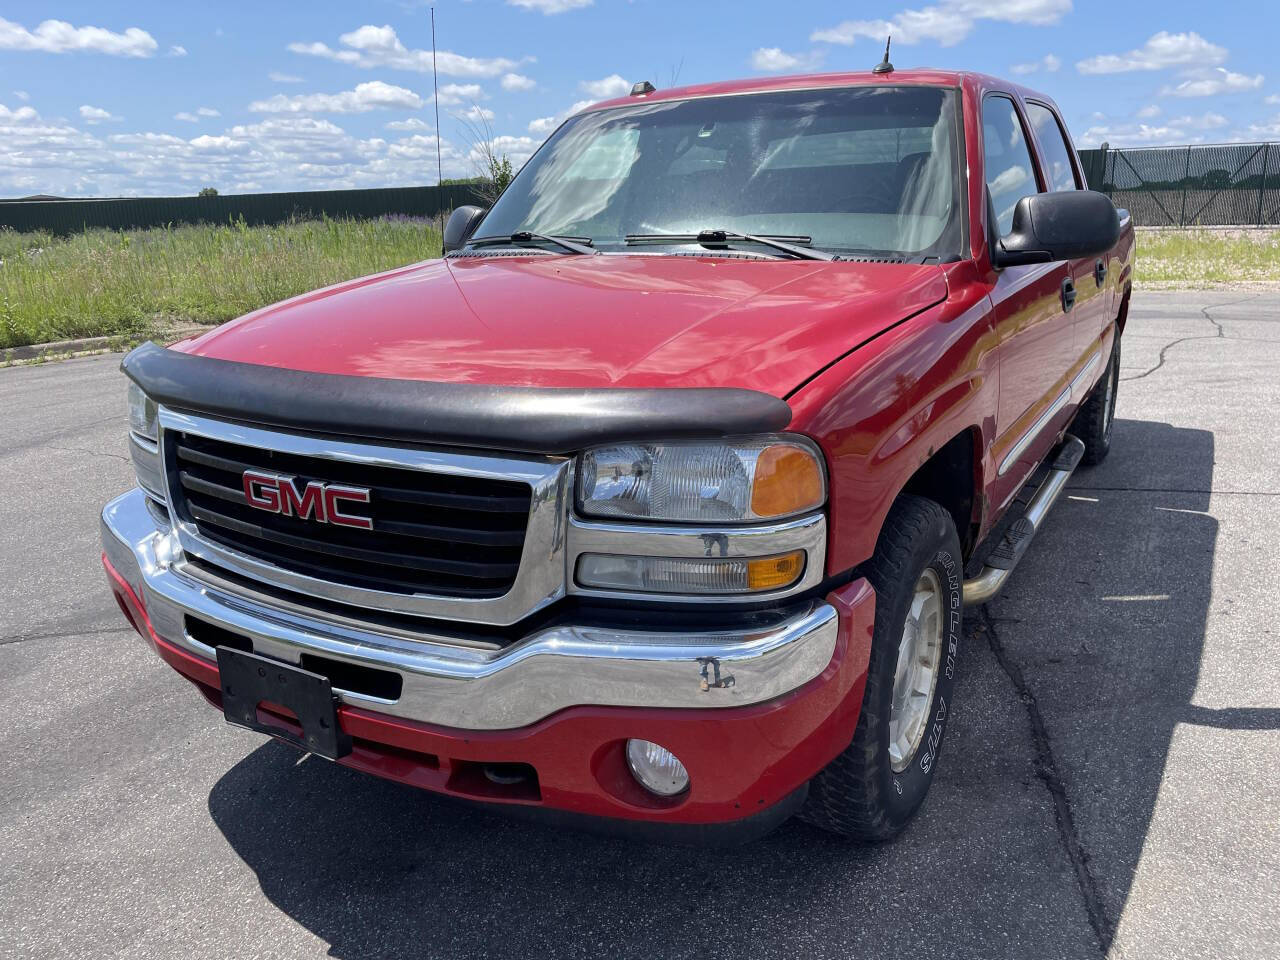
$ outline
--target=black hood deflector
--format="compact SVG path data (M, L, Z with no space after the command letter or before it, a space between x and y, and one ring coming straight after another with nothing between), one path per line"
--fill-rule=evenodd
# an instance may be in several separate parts
M568 454L599 443L663 439L712 438L783 430L791 422L791 409L785 401L758 391L735 388L554 388L430 382L309 372L191 355L148 342L127 354L121 370L155 400L166 406L230 419L303 431L391 441L452 445L538 454Z

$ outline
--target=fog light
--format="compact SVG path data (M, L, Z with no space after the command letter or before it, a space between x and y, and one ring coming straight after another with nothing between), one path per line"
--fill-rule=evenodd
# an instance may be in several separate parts
M646 740L632 739L626 742L626 753L628 765L634 777L648 791L661 797L673 797L683 792L689 787L689 775L683 764L667 749L655 743Z

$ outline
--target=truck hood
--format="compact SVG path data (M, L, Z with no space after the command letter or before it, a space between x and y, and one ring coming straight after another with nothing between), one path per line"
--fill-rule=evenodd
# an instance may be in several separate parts
M436 260L326 288L262 309L175 347L194 355L315 372L429 381L546 387L745 387L783 397L828 364L895 323L946 298L946 281L938 266L646 255L558 256L536 255Z

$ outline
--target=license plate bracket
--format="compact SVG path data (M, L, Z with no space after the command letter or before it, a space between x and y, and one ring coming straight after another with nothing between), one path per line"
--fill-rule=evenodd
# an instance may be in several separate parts
M340 729L337 717L337 699L328 678L293 665L220 645L216 650L221 686L224 717L229 723L274 736L324 758L335 760L351 753L351 737ZM297 717L301 733L258 719L258 706L264 702L286 708Z

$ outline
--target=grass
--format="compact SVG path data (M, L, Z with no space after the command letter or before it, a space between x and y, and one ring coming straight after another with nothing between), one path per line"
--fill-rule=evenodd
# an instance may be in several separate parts
M1138 231L1134 280L1136 285L1151 288L1200 288L1225 285L1280 283L1280 232L1260 230L1143 230Z
M217 324L276 301L326 285L440 255L439 232L423 220L303 221L268 227L196 225L137 231L92 230L66 238L0 230L0 348L91 336L117 336L138 339L164 329L189 324Z

